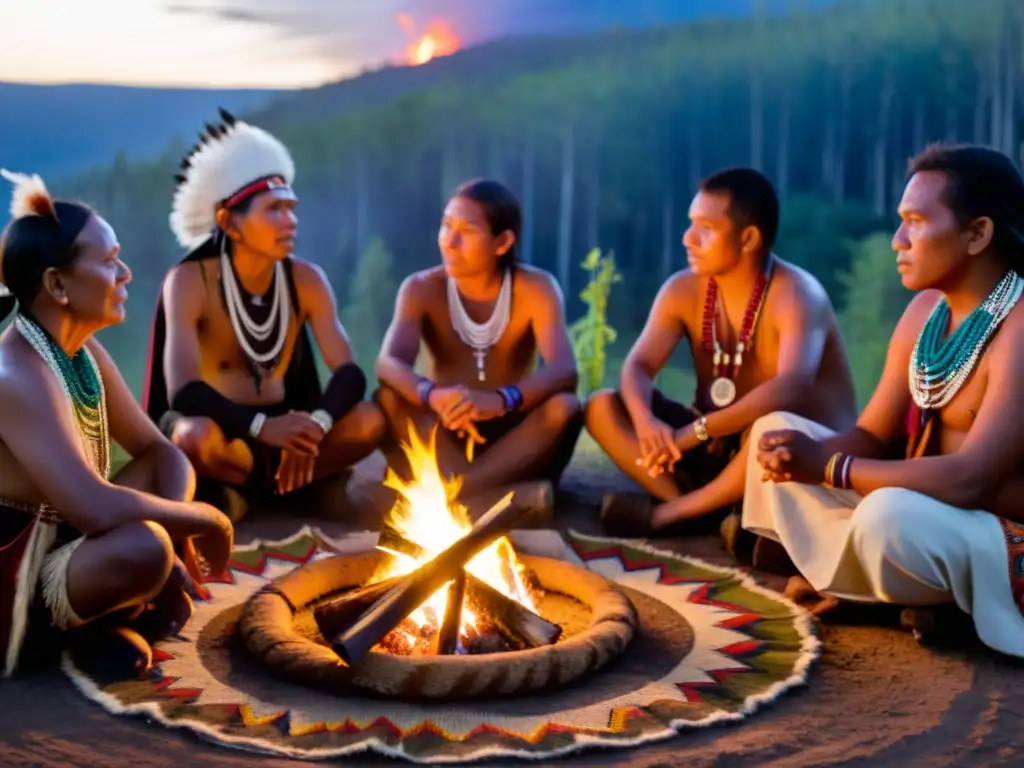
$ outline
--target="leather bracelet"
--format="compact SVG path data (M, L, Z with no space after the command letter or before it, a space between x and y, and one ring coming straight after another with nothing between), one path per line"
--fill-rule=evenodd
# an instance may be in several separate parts
M702 443L706 442L711 438L707 430L707 421L706 417L702 415L697 418L693 423L693 428L696 438Z
M326 410L322 409L316 409L309 415L321 428L325 435L330 432L334 424L334 420Z

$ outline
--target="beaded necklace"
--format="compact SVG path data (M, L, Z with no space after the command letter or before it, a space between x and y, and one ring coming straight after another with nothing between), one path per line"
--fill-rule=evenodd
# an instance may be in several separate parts
M1016 304L1024 291L1024 280L1011 270L1000 281L981 305L972 312L949 337L945 338L950 319L950 309L944 298L938 302L922 329L914 346L909 365L909 384L914 403L923 410L940 409L949 403L962 387L972 372L988 340Z
M87 455L96 471L105 479L110 475L110 446L104 387L98 366L89 350L84 347L71 359L43 327L22 313L15 320L16 329L40 355L57 378L68 398L74 420Z
M713 353L714 379L710 389L710 397L713 404L720 408L728 406L736 399L736 387L734 381L738 376L743 360L743 354L750 346L764 303L773 272L773 258L769 256L763 272L759 274L747 306L735 349L732 355L722 349L717 336L717 314L722 304L716 280L712 276L708 281L702 324L702 345L706 351Z

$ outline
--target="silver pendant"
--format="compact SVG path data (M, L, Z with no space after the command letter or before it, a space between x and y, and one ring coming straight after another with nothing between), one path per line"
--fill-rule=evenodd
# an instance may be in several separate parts
M478 380L483 383L486 380L485 373L485 351L481 350L474 350L474 356L476 360L478 371Z
M724 377L720 377L714 380L710 388L710 398L714 405L720 408L728 406L735 400L736 394L736 386L732 380Z

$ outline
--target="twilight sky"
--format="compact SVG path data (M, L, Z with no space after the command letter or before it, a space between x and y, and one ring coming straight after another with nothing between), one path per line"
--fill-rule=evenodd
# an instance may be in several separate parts
M316 85L386 63L404 61L408 49L433 21L445 21L465 45L509 34L585 31L616 25L648 25L700 15L744 13L752 0L0 0L0 27L6 34L0 50L0 81L49 83L82 82L220 87L299 87ZM400 13L413 20L411 33L398 23Z

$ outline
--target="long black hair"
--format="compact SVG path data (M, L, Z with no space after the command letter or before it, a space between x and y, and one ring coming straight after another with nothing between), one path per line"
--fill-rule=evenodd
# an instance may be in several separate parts
M57 215L25 215L15 219L8 224L0 241L0 279L10 293L0 297L0 320L6 318L17 304L21 311L27 311L41 290L43 274L50 268L65 269L71 266L81 253L76 240L93 213L92 209L82 203L67 201L53 201L53 212Z
M492 235L497 236L507 231L511 231L515 238L512 246L499 258L499 270L504 271L512 268L518 262L518 249L522 226L522 211L519 201L507 187L497 181L482 179L476 179L463 183L456 191L454 197L462 197L480 204L484 210Z

